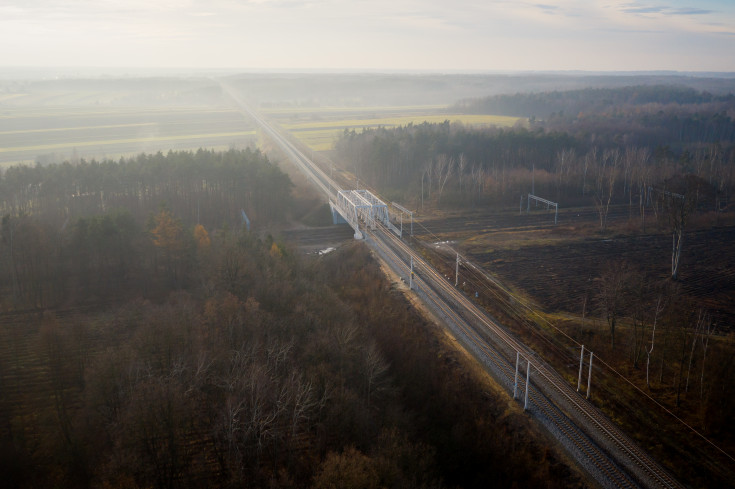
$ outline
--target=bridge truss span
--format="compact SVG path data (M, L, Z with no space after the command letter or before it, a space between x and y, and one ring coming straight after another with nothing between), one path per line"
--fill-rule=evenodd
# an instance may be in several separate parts
M356 230L355 237L359 239L362 234L359 229L361 221L364 226L373 230L376 228L378 222L388 225L390 221L387 205L370 191L364 189L360 190L340 190L337 194L337 203L330 202L332 208L337 210L342 217Z

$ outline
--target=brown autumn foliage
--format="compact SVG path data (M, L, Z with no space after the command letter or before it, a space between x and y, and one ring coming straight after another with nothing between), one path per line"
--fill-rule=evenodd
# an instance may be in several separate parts
M49 310L38 330L35 315L21 315L3 327L4 340L14 334L19 364L36 370L29 385L19 385L11 347L1 350L3 386L3 474L11 487L62 485L66 487L335 487L335 481L355 480L358 487L483 487L492 482L521 487L566 487L583 485L579 477L527 432L529 427L523 416L504 413L505 401L491 397L459 366L457 357L437 340L437 331L418 317L401 296L392 291L363 244L352 246L317 261L302 261L285 247L244 234L215 238L208 267L196 271L210 286L170 292L163 302L140 299L110 308L66 314ZM233 256L259 265L248 268L248 277L222 273L222 264Z
M580 478L528 433L529 427L522 415L507 415L504 401L495 400L459 364L458 358L437 339L436 330L418 317L401 296L392 291L364 245L351 246L320 259L304 259L275 238L223 228L211 232L191 226L174 211L158 210L147 229L132 215L120 212L85 217L70 225L55 245L40 237L56 228L42 216L8 216L3 222L3 247L13 246L13 257L2 260L0 288L5 293L0 326L0 473L5 487L183 488L188 487L326 487L349 476L367 487L486 487L489 483L522 487L571 487L583 485ZM24 235L35 236L38 247L16 248Z

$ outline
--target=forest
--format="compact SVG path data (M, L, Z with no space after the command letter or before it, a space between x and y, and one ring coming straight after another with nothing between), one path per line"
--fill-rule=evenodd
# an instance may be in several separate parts
M56 307L70 301L97 300L112 297L136 283L145 287L169 280L182 287L192 279L190 271L195 260L198 240L208 240L208 229L229 228L236 232L244 225L243 212L254 224L283 221L289 204L291 180L260 152L248 150L219 153L201 150L196 153L174 152L110 161L10 167L0 178L0 213L2 217L0 265L4 307L11 310ZM155 242L145 239L148 232L157 236Z
M520 93L513 95L499 95L478 99L468 99L457 103L456 108L465 112L509 115L527 117L533 126L568 133L598 146L619 145L643 146L653 150L668 147L680 152L690 145L718 143L731 147L735 140L735 94L717 95L684 86L668 85L641 85L618 88L590 88L560 92Z
M509 205L533 188L538 195L544 195L567 206L588 204L592 202L646 204L649 186L682 190L686 174L696 180L696 204L713 212L728 206L735 186L735 145L701 143L677 153L666 147L650 147L621 144L595 144L592 138L581 138L563 131L521 128L503 129L496 128L476 129L446 122L441 124L419 124L390 129L345 130L335 147L336 154L346 162L354 172L385 193L409 202L433 202L444 208L486 205Z
M2 178L0 372L0 476L5 487L157 487L335 487L337 481L350 487L486 487L490 484L524 487L583 487L586 479L548 447L548 441L529 430L529 420L504 400L464 356L445 343L438 329L421 317L389 283L365 246L358 243L318 259L299 255L268 232L268 223L297 216L303 203L292 199L290 178L258 151L201 152L142 155L134 159L9 169ZM241 220L243 209L251 218L250 230Z

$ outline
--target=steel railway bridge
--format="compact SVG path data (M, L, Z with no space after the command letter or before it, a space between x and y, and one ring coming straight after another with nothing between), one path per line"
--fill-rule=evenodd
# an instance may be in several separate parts
M403 232L391 224L387 205L370 191L365 189L358 190L338 190L336 203L330 198L330 206L334 223L348 223L355 231L354 237L361 240L365 235L360 229L360 225L368 229L375 230L379 223L390 229L400 237Z

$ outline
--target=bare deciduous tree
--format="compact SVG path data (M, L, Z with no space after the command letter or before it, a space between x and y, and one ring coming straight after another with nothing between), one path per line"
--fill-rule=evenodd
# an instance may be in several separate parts
M708 315L705 321L705 325L700 336L700 338L702 349L702 360L700 382L700 399L704 399L704 382L706 361L710 338L716 333L716 326L709 315Z
M598 299L599 305L608 325L611 338L611 348L615 350L615 333L618 320L622 314L625 301L625 290L630 273L628 265L624 262L610 263L603 271L602 275L598 279L599 288L598 293Z
M691 200L684 194L675 193L667 190L660 190L658 193L662 209L668 220L672 235L671 277L675 280L678 278L679 267L683 243L683 237L684 231L691 205Z
M594 195L594 202L600 218L600 228L602 232L606 229L608 212L614 191L621 155L618 149L604 151L601 159L597 161Z
M376 345L371 342L366 347L363 354L363 368L365 387L366 402L368 407L370 407L371 399L375 391L380 389L385 381L385 376L389 367Z
M637 166L636 173L639 190L639 210L641 221L642 232L645 232L645 226L646 208L650 197L648 193L648 190L651 183L651 169L649 165L650 153L647 149L640 149L638 153Z
M436 175L439 191L438 199L441 199L442 194L455 165L455 160L444 154L442 154L437 157L436 164Z
M648 388L650 389L650 378L649 376L651 355L654 349L655 341L655 336L658 320L663 309L662 299L662 295L658 295L656 306L654 312L651 340L650 343L650 347L646 347L646 352L647 356L646 363L646 383Z
M556 158L556 169L557 173L556 184L556 197L557 203L561 198L561 188L566 185L570 170L576 158L576 153L574 149L565 148L558 152Z
M458 178L459 192L462 196L462 185L463 175L467 166L467 160L464 153L460 153L457 163L457 170Z

